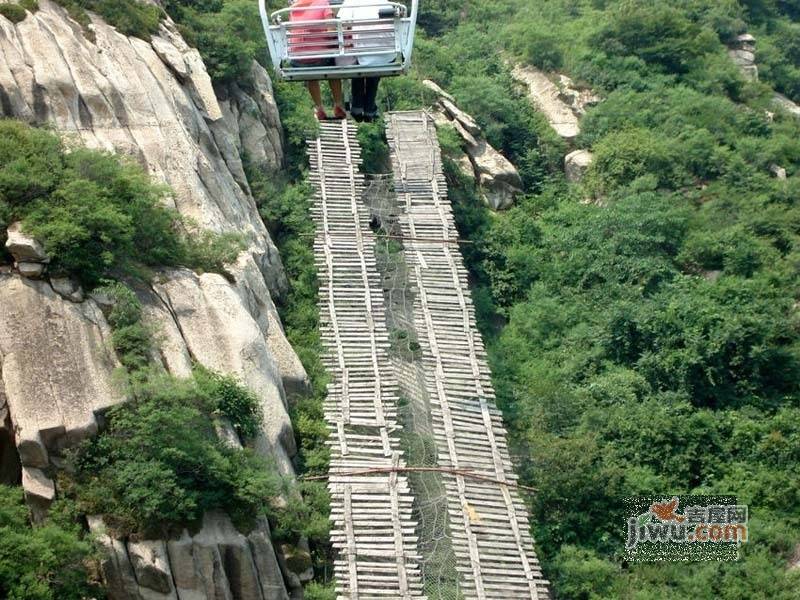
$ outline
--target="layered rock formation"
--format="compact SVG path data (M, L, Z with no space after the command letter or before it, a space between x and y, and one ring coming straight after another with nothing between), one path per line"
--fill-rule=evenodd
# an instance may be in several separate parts
M759 81L759 75L756 50L757 39L749 33L745 33L738 36L729 44L728 51L729 56L734 63L738 66L743 76L750 81ZM800 106L782 94L775 92L773 95L773 104L776 108L784 111L796 117L800 118Z
M256 528L247 535L238 532L226 515L219 513L206 514L201 530L192 536L187 530L179 537L169 540L135 540L121 541L109 536L101 518L89 518L90 529L107 553L100 566L106 575L109 596L116 600L288 600L289 594L283 582L281 570L271 541L269 526L265 519L259 519Z
M455 128L461 139L465 157L457 162L467 176L474 177L488 206L494 210L502 210L511 207L516 196L522 192L523 184L518 171L514 165L498 151L489 144L483 136L481 129L472 116L459 109L454 98L439 87L435 82L425 80L424 85L433 91L438 95L438 104L434 113L434 117L438 125L449 125Z
M22 466L44 469L50 465L51 453L59 454L64 449L98 432L97 415L123 399L117 387L112 383L112 373L119 365L110 346L110 330L97 304L92 299L77 305L56 294L48 282L28 280L13 274L0 275L0 360L7 404L16 435L17 446Z
M728 52L730 58L740 69L742 73L748 80L757 81L759 77L758 68L756 64L756 38L749 33L745 33L736 37L729 47Z
M267 72L254 63L249 83L215 90L197 51L188 47L169 20L150 41L126 37L96 17L92 17L92 39L52 1L40 0L40 10L15 25L0 15L0 115L51 126L81 144L132 156L175 191L170 201L180 213L210 231L244 233L248 246L226 277L175 270L161 272L152 287L138 290L145 304L145 318L159 333L158 359L174 376L188 376L193 360L219 372L236 374L261 400L265 425L255 444L258 451L270 457L283 473L291 475L294 440L287 411L287 390L297 393L307 388L307 375L284 335L272 297L286 290L286 280L278 254L260 217L249 188L242 159L243 154L259 169L279 169L283 160L280 122ZM52 483L46 475L59 467L63 449L96 432L106 408L124 400L111 377L118 363L109 343L109 329L99 305L69 279L46 279L46 257L21 260L35 242L12 231L10 252L17 253L15 270L0 269L0 437L13 430L23 468L16 467L2 448L3 477L22 479L30 503L45 511ZM128 591L110 597L146 599L286 598L286 589L264 524L246 539L220 516L214 516L199 534L185 540L139 542L168 552L138 555L131 541L107 540L113 552L105 569L110 584L118 581Z
M568 181L574 183L578 183L583 180L584 176L593 162L593 155L590 151L581 149L572 152L565 157L565 173Z
M564 139L570 141L574 140L580 133L579 120L585 113L587 108L598 103L600 98L589 90L578 90L570 78L564 75L558 75L558 84L551 80L550 76L533 67L524 65L515 65L511 75L528 89L529 97L536 108L543 113L554 130Z

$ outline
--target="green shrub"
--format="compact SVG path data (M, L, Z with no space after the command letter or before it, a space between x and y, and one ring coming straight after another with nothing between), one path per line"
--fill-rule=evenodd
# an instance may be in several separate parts
M19 4L0 4L0 15L1 15L13 23L20 23L26 18L27 14L25 7Z
M390 172L391 168L388 145L385 138L385 123L381 119L373 123L363 123L358 126L358 139L362 150L363 168L364 172L370 174L381 174Z
M162 534L176 527L198 522L207 510L223 509L241 526L245 526L257 516L269 511L270 501L282 491L282 485L273 468L250 451L230 448L216 437L211 418L214 407L209 405L208 390L193 380L178 380L168 376L149 373L133 379L130 402L111 409L107 415L107 429L95 438L84 443L73 455L74 483L71 487L83 514L102 514L117 533Z
M128 160L109 154L81 148L67 149L55 134L14 121L0 121L0 225L20 219L26 231L40 240L52 258L51 272L75 275L87 286L93 286L111 274L138 274L138 265L153 266L181 265L202 270L222 271L226 264L234 261L243 245L239 235L200 232L173 210L166 208L163 201L170 192L167 188L153 184L141 167Z
M247 248L246 238L241 234L230 232L219 234L205 230L199 230L195 224L183 222L188 234L181 240L182 246L178 254L173 258L173 262L185 265L197 271L203 271L221 273L226 273L226 267L234 263L241 252ZM166 256L163 264L169 264L170 259Z
M112 344L123 366L129 371L133 372L145 368L149 363L151 359L150 349L152 341L152 337L148 329L141 322L133 325L115 328L112 334Z
M464 155L463 144L461 136L460 136L453 125L442 125L437 127L437 136L444 159L455 160Z
M153 337L151 332L142 322L142 307L133 290L120 282L111 282L97 289L96 293L108 298L112 305L106 317L108 322L112 329L112 344L122 364L128 372L133 373L145 368L151 361L153 349Z
M22 489L0 486L0 597L16 600L78 600L103 597L103 590L91 580L89 561L95 556L95 550L90 542L84 538L79 527L65 520L61 521L54 517L58 507L54 507L50 518L43 524L31 526L27 508L24 503Z
M562 42L547 25L542 23L533 26L529 23L519 23L510 27L509 32L509 46L522 58L525 63L534 65L547 71L556 71L562 68L564 64L564 53L561 46Z
M194 374L200 396L206 398L206 403L211 409L213 413L221 414L229 420L241 438L247 440L255 438L261 430L263 419L260 402L253 393L243 386L234 377L220 375L198 366L194 370Z
M719 40L707 30L703 30L678 8L653 0L633 0L628 2L620 3L612 9L605 27L596 32L591 43L597 48L610 54L622 56L633 55L658 68L671 73L685 73L689 71L693 62L714 49Z
M91 22L86 11L94 12L101 16L108 24L114 26L123 34L149 40L151 36L157 33L162 15L162 11L159 7L140 0L55 0L66 9L71 17L85 27Z
M653 176L661 186L676 187L686 180L686 175L680 168L680 156L674 146L666 139L655 136L653 132L643 129L629 129L613 133L594 146L595 157L587 178L587 186L597 194L607 193L647 175Z
M757 61L759 68L759 75L762 80L770 82L778 90L796 101L800 101L800 57L800 44L796 41L800 33L800 23L782 23L775 27L775 31L768 35L764 34L759 35L757 50Z
M111 302L112 306L107 316L107 320L110 326L115 329L135 325L141 321L142 315L142 307L140 302L131 288L119 282L109 282L96 290L97 294L108 298Z
M304 588L304 598L307 600L336 600L337 596L335 588L331 585L324 585L313 582Z

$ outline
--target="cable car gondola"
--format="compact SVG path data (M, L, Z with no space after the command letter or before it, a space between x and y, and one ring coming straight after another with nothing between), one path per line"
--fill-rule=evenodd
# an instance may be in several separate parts
M410 68L418 10L418 0L411 0L405 3L385 1L360 2L358 8L376 7L378 19L338 19L342 0L329 2L334 19L292 21L292 14L300 9L290 7L268 14L265 0L259 0L261 16L275 73L280 78L289 81L301 81L371 77L388 77L406 74ZM374 65L358 65L358 58L377 54L394 54L396 59L388 64ZM331 66L316 66L320 63L330 62ZM355 64L337 64L350 62Z

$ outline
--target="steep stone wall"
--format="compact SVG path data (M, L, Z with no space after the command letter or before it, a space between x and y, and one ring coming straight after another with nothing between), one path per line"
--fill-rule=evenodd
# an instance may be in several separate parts
M106 575L109 597L115 600L288 600L289 596L271 540L269 526L265 519L260 519L255 529L247 535L238 532L225 514L211 513L205 516L201 530L193 535L185 530L180 537L169 540L129 540L125 542L110 537L102 520L98 518L89 518L90 529L106 552L101 567Z
M15 25L0 15L0 116L51 126L75 143L132 156L154 176L174 189L172 207L205 229L246 235L247 249L225 277L173 269L159 273L153 286L137 290L145 305L145 320L159 331L156 359L175 376L189 376L192 360L218 371L237 375L261 400L266 424L254 447L273 459L283 474L293 474L294 439L287 409L287 395L308 389L307 375L285 336L272 298L285 293L287 283L279 255L258 213L244 172L243 154L259 169L278 170L284 159L279 115L267 72L254 62L248 83L215 90L198 52L188 46L168 19L151 41L126 37L93 15L91 39L54 1L40 0L40 10ZM111 378L118 363L108 342L109 328L97 303L63 280L48 280L46 262L35 263L35 274L18 260L16 270L0 270L0 434L14 432L23 472L3 452L3 466L9 478L22 478L30 502L46 509L50 481L46 474L60 466L61 450L96 432L105 409L124 400ZM177 540L138 542L106 539L111 553L104 567L112 598L178 598L182 600L230 598L281 599L288 595L264 522L247 538L235 530L224 515L211 516L200 533ZM151 549L167 549L156 558ZM103 525L93 518L93 528Z
M19 456L23 466L46 469L50 464L50 454L96 433L98 426L96 415L123 399L112 381L112 374L118 363L110 347L110 330L98 306L91 300L76 305L58 296L47 282L30 280L10 274L0 276L0 357L2 364L2 375L10 417L14 425Z
M468 177L473 177L481 192L485 203L493 210L503 210L511 207L517 195L522 192L523 184L519 173L515 166L486 140L480 127L472 116L461 110L456 104L455 98L443 90L433 81L427 80L422 83L437 95L438 100L432 114L437 126L452 126L460 137L464 154L457 162L462 172Z

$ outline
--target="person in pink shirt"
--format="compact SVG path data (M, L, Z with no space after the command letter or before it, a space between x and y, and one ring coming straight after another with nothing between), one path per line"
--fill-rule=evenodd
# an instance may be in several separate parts
M289 42L290 53L295 53L301 51L311 53L315 51L324 52L333 49L328 47L331 42L330 34L324 27L316 26L318 27L298 28L292 31L299 35L301 39L293 44ZM330 5L329 0L298 0L291 5L290 21L294 23L306 21L313 21L333 19L333 12ZM341 80L330 80L329 82L335 105L334 110L334 119L346 119ZM307 87L315 105L315 113L318 119L327 120L328 116L323 105L322 95L319 81L307 81ZM298 67L333 66L335 63L333 57L323 59L295 59L292 64ZM312 35L319 32L318 36Z

